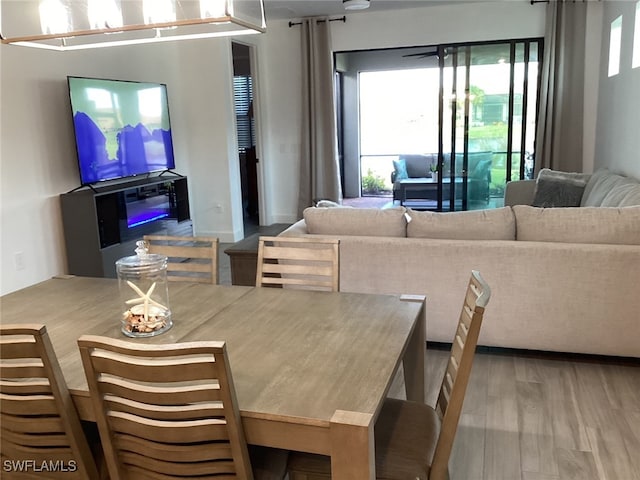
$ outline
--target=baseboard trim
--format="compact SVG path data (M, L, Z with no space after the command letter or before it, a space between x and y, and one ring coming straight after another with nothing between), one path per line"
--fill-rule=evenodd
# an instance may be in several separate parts
M481 354L508 355L513 355L531 358L539 358L563 361L569 361L587 363L600 363L636 366L640 365L640 358L605 355L576 353L570 352L561 352L538 350L519 349L502 347L488 346L478 346L475 352ZM451 343L441 342L435 342L427 341L427 349L440 350L451 350Z

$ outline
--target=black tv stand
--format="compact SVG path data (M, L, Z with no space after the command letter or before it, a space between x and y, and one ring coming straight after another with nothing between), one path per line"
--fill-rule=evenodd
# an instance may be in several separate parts
M67 257L68 273L74 275L116 277L115 261L126 256L134 255L135 242L147 234L192 235L192 223L190 219L187 178L176 173L177 177L163 177L159 175L147 178L133 178L126 181L107 185L84 185L60 196Z

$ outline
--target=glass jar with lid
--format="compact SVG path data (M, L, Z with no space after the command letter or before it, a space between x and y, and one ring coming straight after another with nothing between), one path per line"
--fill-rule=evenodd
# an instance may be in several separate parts
M149 253L145 241L137 241L136 255L119 259L116 264L120 295L124 306L122 317L122 332L129 337L148 337L157 335L166 331L173 326L169 304L167 277L167 256Z

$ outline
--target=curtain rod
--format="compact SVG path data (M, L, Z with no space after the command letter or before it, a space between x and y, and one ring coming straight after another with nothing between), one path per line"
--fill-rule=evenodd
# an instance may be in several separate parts
M341 21L346 23L346 16L342 16L342 17L328 19L328 20L321 19L317 20L317 23L323 23L327 21L331 22L336 21ZM291 22L290 20L289 25L290 28L296 25L300 25L304 22Z

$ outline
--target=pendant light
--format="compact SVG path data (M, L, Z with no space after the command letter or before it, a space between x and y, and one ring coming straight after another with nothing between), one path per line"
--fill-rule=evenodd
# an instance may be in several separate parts
M61 51L191 39L261 33L266 31L263 0L19 0L0 0L0 39L2 43L42 48Z

